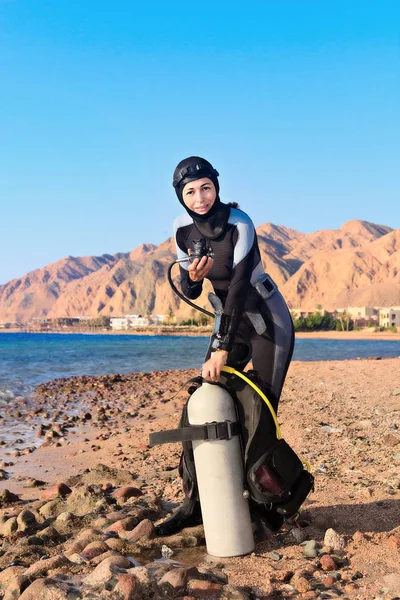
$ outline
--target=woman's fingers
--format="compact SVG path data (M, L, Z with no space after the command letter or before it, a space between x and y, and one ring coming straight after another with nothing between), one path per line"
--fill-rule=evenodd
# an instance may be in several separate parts
M213 259L209 257L205 256L200 259L195 259L188 267L189 275L192 281L201 281L208 273L213 265Z
M220 369L219 365L215 362L213 358L211 358L205 363L204 364L202 370L202 374L203 378L216 382L218 382L219 379Z

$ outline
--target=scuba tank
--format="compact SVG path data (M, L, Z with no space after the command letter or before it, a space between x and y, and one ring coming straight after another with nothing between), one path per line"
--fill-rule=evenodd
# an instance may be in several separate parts
M219 557L228 557L244 555L254 551L254 541L248 503L243 494L244 490L243 463L239 436L231 426L237 423L236 409L231 395L220 386L205 382L190 397L187 408L187 415L190 426L202 425L208 423L215 426L216 435L218 432L218 423L225 424L227 439L218 439L196 440L192 442L197 481L208 554Z

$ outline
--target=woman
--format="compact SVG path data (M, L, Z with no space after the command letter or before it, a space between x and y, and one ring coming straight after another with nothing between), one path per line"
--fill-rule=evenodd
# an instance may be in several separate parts
M213 345L214 351L203 366L202 374L205 379L217 381L222 367L227 363L235 339L244 340L250 346L253 365L264 382L271 402L276 410L293 351L294 334L291 316L282 296L271 279L265 278L254 226L248 215L235 206L222 203L219 197L218 173L209 162L199 157L190 157L180 162L175 170L173 184L179 200L187 213L175 220L174 227L178 259L188 257L193 249L193 242L204 237L207 247L212 249L213 256L196 259L191 263L181 263L181 287L184 295L193 300L201 294L203 281L206 276L212 283L215 293L221 300L224 308L220 327ZM262 279L267 298L263 299L252 285Z
M269 276L264 273L254 226L247 214L237 208L237 204L223 204L219 197L218 173L209 162L202 158L194 156L181 161L175 169L173 183L178 198L187 213L175 220L174 227L178 259L188 258L194 250L195 242L202 238L211 255L180 263L182 293L192 301L201 294L204 278L208 277L224 308L219 328L213 340L211 354L203 365L202 377L212 381L218 381L221 369L226 363L236 366L238 356L237 349L246 345L252 352L246 352L248 361L252 357L253 367L259 374L265 385L265 390L272 405L277 410L279 399L293 351L294 341L294 332L290 313L282 296ZM180 509L169 519L157 527L158 535L166 535L184 527L201 522L200 506L197 500L197 488L186 491L186 498Z

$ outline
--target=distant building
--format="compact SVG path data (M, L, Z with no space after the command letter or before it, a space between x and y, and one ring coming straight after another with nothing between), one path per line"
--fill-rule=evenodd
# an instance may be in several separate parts
M4 320L0 320L0 329L6 329L17 328L21 326L18 323Z
M110 323L112 330L126 330L137 327L147 327L149 323L149 320L141 315L126 315L122 317L110 317Z
M162 314L152 314L151 316L150 314L150 319L151 323L156 325L159 324L164 323L166 319L166 315Z
M380 310L374 307L368 306L362 306L360 307L347 307L344 311L349 315L357 319L362 319L367 321L370 318L375 321L378 316ZM374 316L376 319L372 319Z
M306 318L310 315L315 314L320 314L324 316L326 313L325 309L321 308L315 308L311 310L309 310L298 308L291 308L290 311L294 319L302 318Z
M143 317L142 315L126 315L127 320L128 319L129 323L129 327L141 327L145 326L145 327L149 325L149 321L147 317Z
M125 317L111 317L110 322L110 323L112 330L127 330L129 327L129 322L127 318Z
M396 327L400 326L400 306L396 306L392 307L382 307L379 311L379 323L380 327L387 327L396 326Z
M112 330L124 330L128 329L128 321L126 317L111 317L110 321L110 325Z
M28 323L28 327L33 330L38 331L43 331L50 330L52 326L52 320L48 318L32 318Z

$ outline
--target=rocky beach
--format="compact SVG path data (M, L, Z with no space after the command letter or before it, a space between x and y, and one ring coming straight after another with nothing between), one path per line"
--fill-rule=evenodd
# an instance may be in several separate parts
M258 534L254 553L240 558L215 559L206 554L203 526L187 529L171 537L157 537L153 527L176 508L183 497L177 466L180 454L179 444L149 448L149 433L176 426L186 397L185 389L175 395L186 380L199 372L195 370L71 377L39 385L32 396L4 399L0 419L0 599L73 600L92 598L123 600L174 598L188 599L204 598L261 600L269 598L319 598L392 599L400 597L400 358L292 363L280 403L279 420L284 436L302 458L310 463L315 479L315 490L304 503L300 528L286 523L279 533Z

